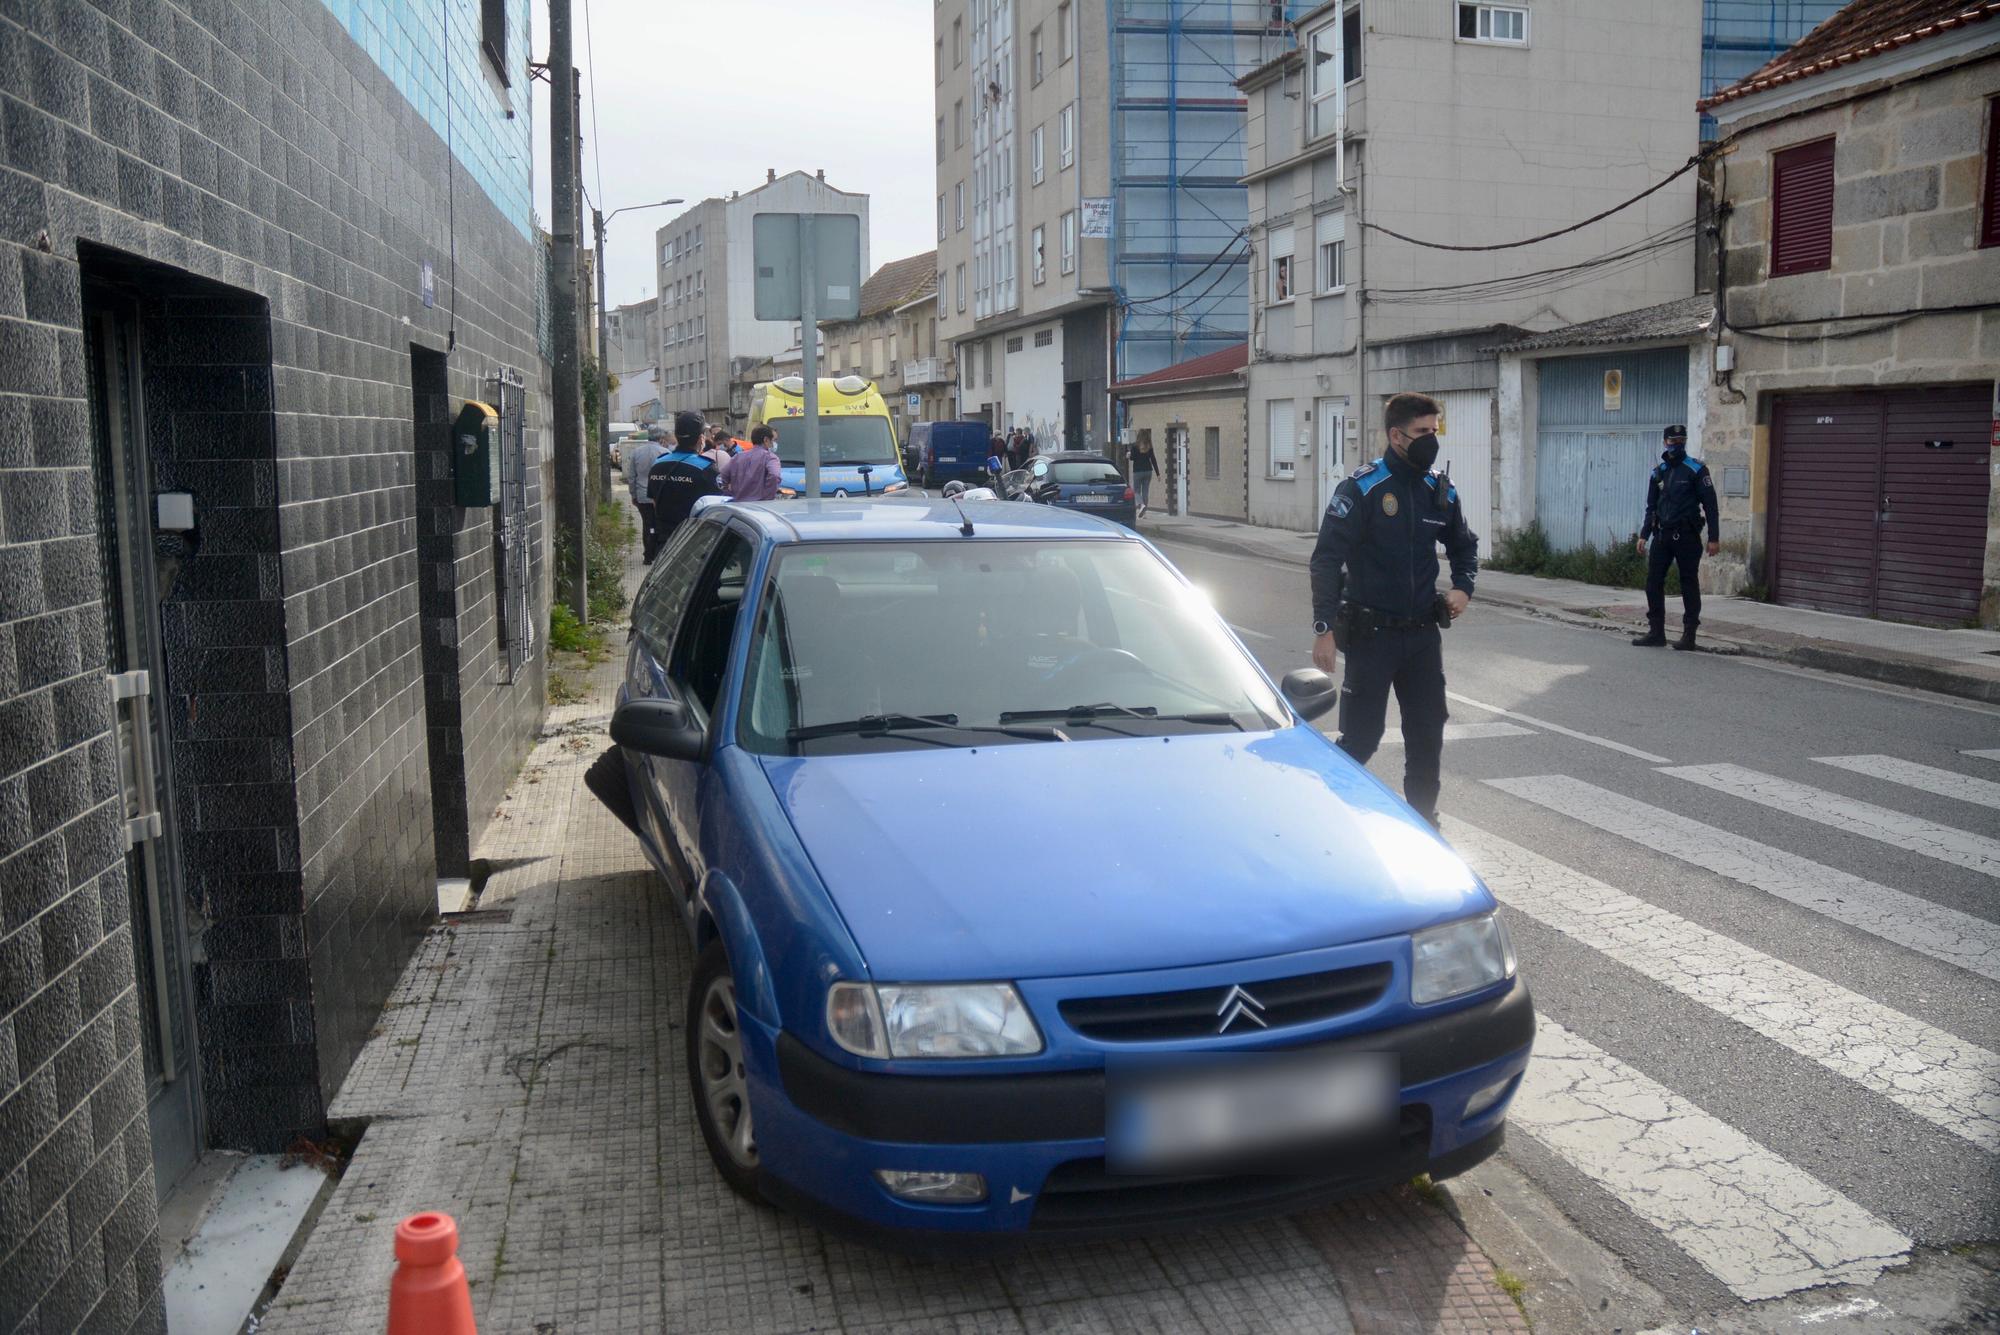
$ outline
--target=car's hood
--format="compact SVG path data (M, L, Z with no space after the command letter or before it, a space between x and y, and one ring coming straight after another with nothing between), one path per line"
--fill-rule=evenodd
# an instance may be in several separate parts
M780 800L878 981L1043 977L1149 969L1261 957L1403 933L1490 907L1492 900L1464 864L1380 785L1314 731L1302 726L1280 731L909 750L764 762Z

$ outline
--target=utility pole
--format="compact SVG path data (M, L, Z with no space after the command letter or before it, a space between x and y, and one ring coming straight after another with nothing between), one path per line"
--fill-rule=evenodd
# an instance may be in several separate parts
M816 321L817 247L814 214L802 213L799 219L799 244L801 268L801 332L804 457L803 497L817 502L821 496L821 469L818 408L818 334Z
M556 566L560 581L558 595L582 624L588 620L586 492L581 435L577 252L578 188L575 83L570 0L549 0L549 35L552 276L551 319L555 348L552 384Z
M597 371L593 392L596 398L599 439L592 443L599 485L600 502L609 497L611 485L609 451L610 436L609 393L610 360L609 356L605 266L605 221L601 208L593 206L597 310Z

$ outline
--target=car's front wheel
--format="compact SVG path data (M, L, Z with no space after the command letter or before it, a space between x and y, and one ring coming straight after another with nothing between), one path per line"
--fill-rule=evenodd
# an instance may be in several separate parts
M726 952L719 940L711 942L698 958L689 994L686 1030L688 1068L699 1125L707 1148L719 1172L734 1190L752 1201L762 1201L758 1188L759 1162L748 1089L743 1039L734 984Z

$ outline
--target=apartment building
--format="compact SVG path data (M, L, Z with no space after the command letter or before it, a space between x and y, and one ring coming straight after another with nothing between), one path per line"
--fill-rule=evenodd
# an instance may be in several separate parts
M941 337L956 349L956 412L1004 430L1026 428L1044 448L1110 449L1115 435L1108 381L1155 370L1244 341L1244 99L1232 81L1284 47L1286 14L1301 6L1233 0L940 0L934 7L937 311Z
M862 272L869 272L869 197L827 185L823 172L794 171L781 176L772 168L762 186L727 197L706 199L677 215L656 232L659 317L655 363L660 369L659 393L668 413L693 408L721 422L730 415L730 388L735 365L776 355L797 342L794 321L756 321L754 314L752 219L759 212L850 214L859 218Z
M1446 403L1444 453L1476 530L1490 535L1495 501L1496 346L1535 330L1584 322L1693 293L1697 174L1690 170L1634 205L1618 208L1682 168L1697 150L1702 13L1699 7L1626 1L1435 4L1432 0L1331 0L1297 17L1297 46L1239 81L1250 102L1248 140L1250 279L1249 512L1253 522L1311 530L1344 473L1381 450L1380 405L1401 389L1433 393ZM1531 246L1508 244L1554 232Z

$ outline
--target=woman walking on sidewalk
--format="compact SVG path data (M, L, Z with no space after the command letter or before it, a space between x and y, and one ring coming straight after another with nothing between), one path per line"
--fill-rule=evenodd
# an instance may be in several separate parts
M1144 516L1149 507L1151 486L1154 474L1158 468L1158 461L1152 446L1149 432L1141 431L1129 451L1130 477L1136 500L1135 518Z

